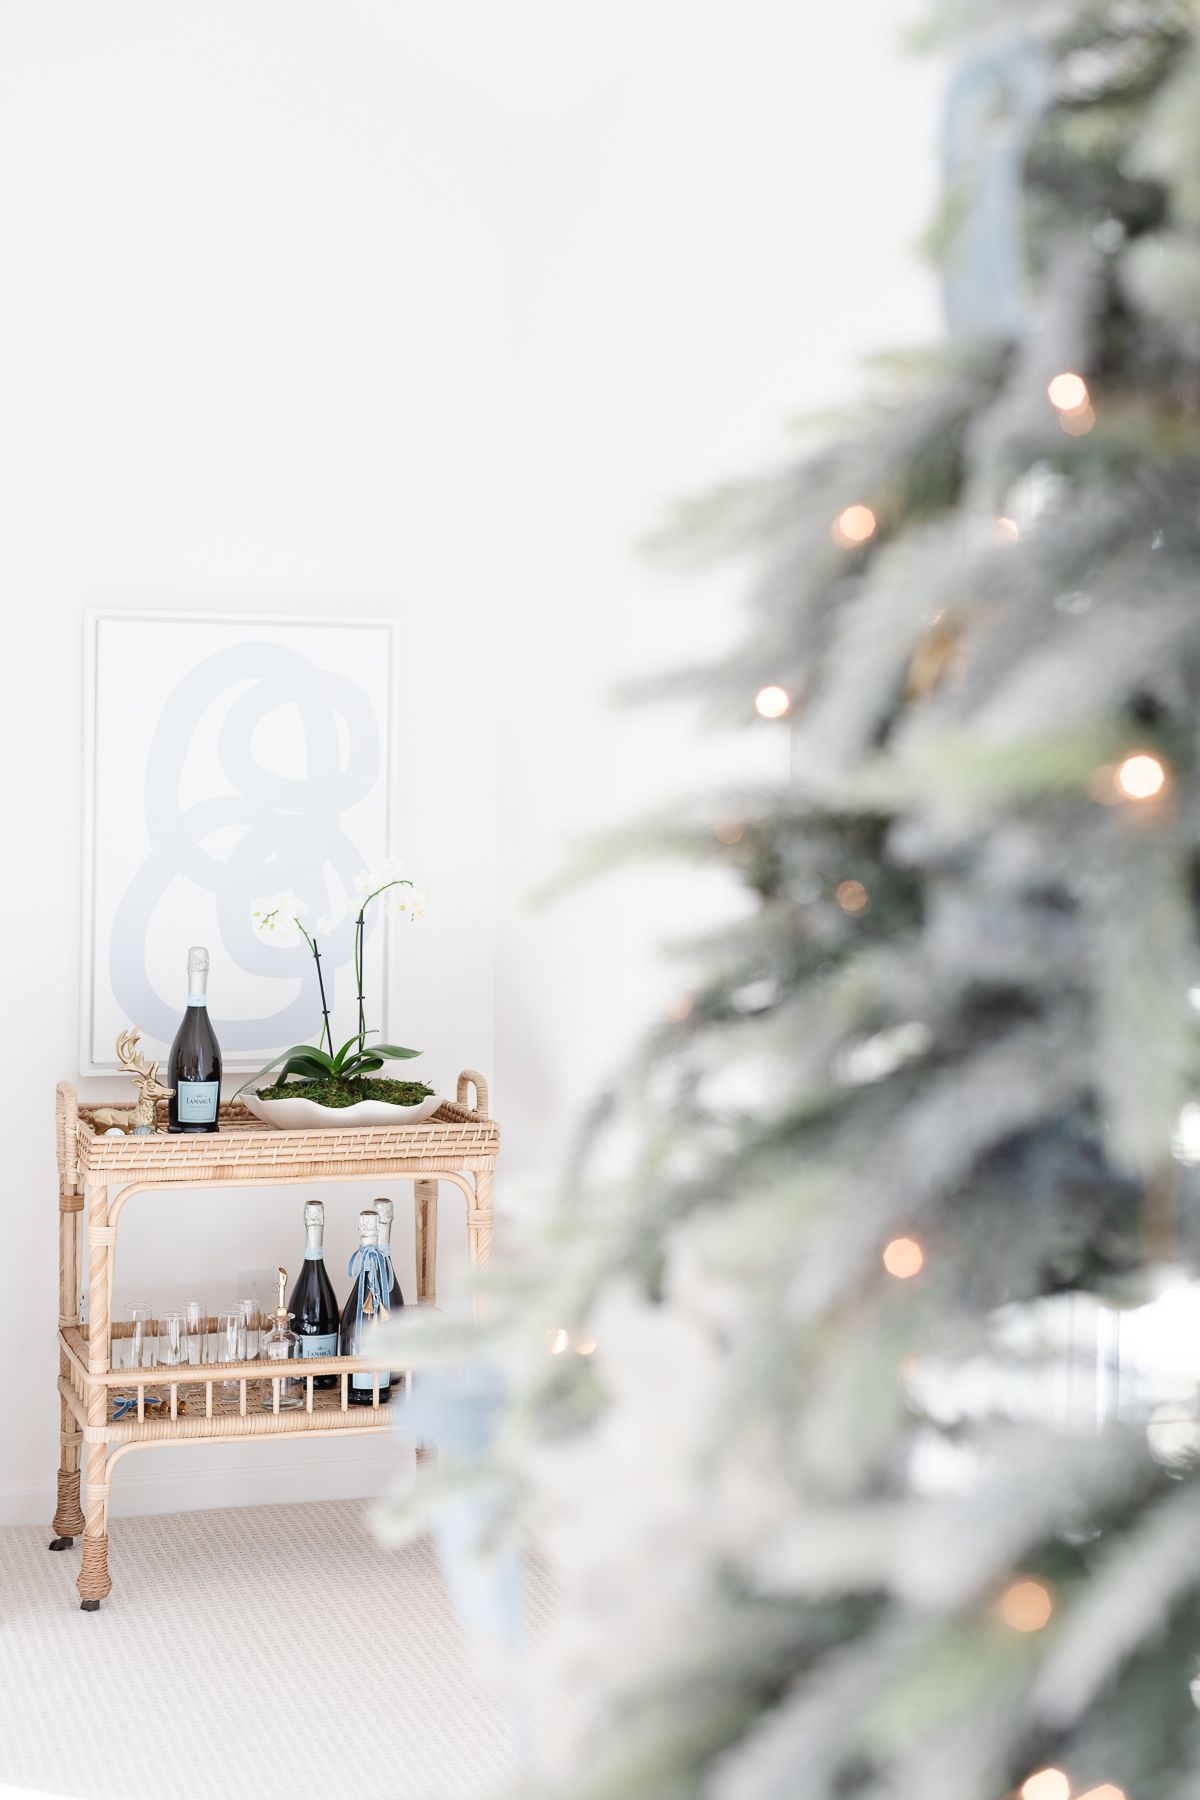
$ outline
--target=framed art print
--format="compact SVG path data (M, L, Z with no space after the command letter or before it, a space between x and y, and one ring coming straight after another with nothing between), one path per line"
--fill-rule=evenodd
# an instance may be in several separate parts
M291 893L306 903L309 929L324 917L322 963L331 1011L345 1013L354 1001L352 884L362 868L377 865L390 847L392 801L388 777L394 749L392 627L389 621L115 611L91 612L86 624L82 1073L115 1071L114 1041L119 1031L134 1024L150 1057L165 1057L183 1010L188 946L205 943L211 954L210 1011L228 1070L255 1070L287 1044L314 1037L320 1020L308 947L266 943L253 927L252 910L266 898Z

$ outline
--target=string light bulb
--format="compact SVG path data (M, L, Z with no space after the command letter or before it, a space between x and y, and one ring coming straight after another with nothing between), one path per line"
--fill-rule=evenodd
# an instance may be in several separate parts
M997 539L1003 543L1014 543L1019 540L1020 532L1017 522L1009 516L999 516L995 522L995 530Z
M1033 1773L1022 1785L1020 1791L1021 1800L1070 1800L1070 1781L1064 1772L1054 1767L1049 1767Z
M1077 1800L1126 1800L1123 1790L1111 1783L1104 1783L1087 1791L1086 1793L1079 1796Z
M1026 1579L1012 1583L999 1598L998 1609L1003 1622L1014 1630L1027 1634L1042 1630L1052 1617L1053 1604L1049 1590L1041 1582Z
M907 1237L898 1237L887 1244L882 1254L883 1266L890 1275L898 1279L909 1279L918 1274L924 1265L924 1253L920 1244L914 1239Z
M583 1357L589 1357L594 1353L597 1347L597 1340L590 1336L581 1336L574 1339L573 1348L577 1354Z
M559 1355L566 1351L570 1342L569 1334L563 1326L551 1330L548 1334L550 1352L554 1355Z
M755 711L763 718L773 720L781 718L787 714L791 706L791 697L785 689L776 685L768 685L759 690L755 698Z
M1033 1773L1023 1784L1020 1790L1021 1800L1070 1800L1070 1780L1064 1772L1054 1767L1049 1767Z
M856 503L848 506L839 513L831 530L835 540L845 547L854 547L869 541L877 529L877 519L871 508L861 503Z
M1126 757L1118 766L1115 773L1115 786L1123 798L1140 801L1155 798L1166 785L1166 769L1158 758L1148 753L1140 752Z
M852 878L841 882L835 890L835 899L843 911L852 915L861 914L869 909L870 901L868 891L862 883Z
M1075 372L1067 371L1055 375L1048 384L1047 393L1052 405L1061 413L1079 413L1089 405L1089 391L1083 378Z
M1080 437L1091 431L1097 421L1094 410L1089 403L1074 411L1059 413L1059 423L1063 431L1074 437Z
M733 817L722 817L717 820L713 828L714 834L720 843L730 846L737 844L744 837L745 827L741 820Z

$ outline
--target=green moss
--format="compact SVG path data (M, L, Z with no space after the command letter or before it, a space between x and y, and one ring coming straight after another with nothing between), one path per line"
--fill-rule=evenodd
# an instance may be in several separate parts
M263 1100L302 1098L310 1099L328 1107L344 1108L365 1100L383 1101L406 1106L415 1105L436 1091L422 1082L365 1078L348 1082L309 1080L288 1080L257 1090L258 1097Z

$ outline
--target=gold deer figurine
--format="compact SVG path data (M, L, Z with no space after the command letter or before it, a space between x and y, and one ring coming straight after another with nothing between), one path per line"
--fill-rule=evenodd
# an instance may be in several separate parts
M134 1107L104 1107L96 1109L91 1118L99 1129L116 1128L128 1133L143 1135L154 1133L157 1127L157 1104L159 1100L169 1098L175 1090L164 1085L158 1079L158 1063L149 1063L137 1051L140 1035L136 1029L130 1028L120 1033L116 1041L116 1055L121 1068L131 1075L140 1091Z

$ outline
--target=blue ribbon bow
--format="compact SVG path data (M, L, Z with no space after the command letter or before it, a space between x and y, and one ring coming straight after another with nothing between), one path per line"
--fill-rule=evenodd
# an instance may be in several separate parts
M138 1403L136 1394L116 1396L113 1414L113 1422L118 1421L131 1412L136 1412ZM157 1397L147 1396L144 1401L144 1406L147 1411L159 1408L166 1404L165 1398L161 1396Z
M350 1276L357 1276L357 1288L355 1322L355 1351L361 1341L361 1330L366 1293L370 1291L376 1315L386 1314L389 1308L392 1274L390 1254L376 1246L360 1245L350 1259L347 1271Z

